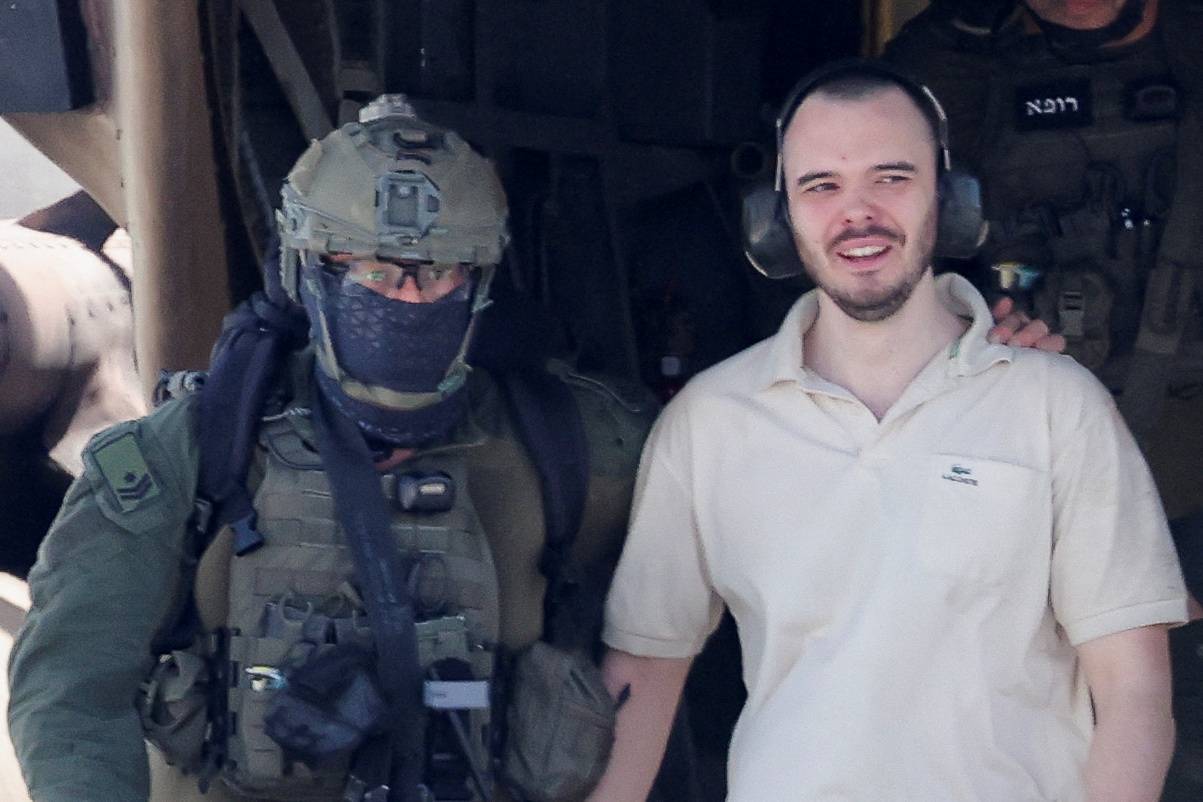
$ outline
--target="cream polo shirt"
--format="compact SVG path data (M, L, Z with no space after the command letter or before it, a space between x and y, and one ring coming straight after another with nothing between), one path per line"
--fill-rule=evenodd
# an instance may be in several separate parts
M815 292L800 298L777 334L696 377L662 413L643 454L628 539L607 603L606 643L644 657L689 657L699 652L726 604L739 625L748 698L732 740L728 800L747 802L787 800L1078 801L1083 795L1081 773L1092 731L1091 708L1073 645L1125 629L1186 619L1184 586L1154 484L1107 391L1071 358L986 343L991 314L977 291L959 275L936 280L942 303L974 322L965 335L931 360L880 422L852 394L802 368L802 335L819 309Z

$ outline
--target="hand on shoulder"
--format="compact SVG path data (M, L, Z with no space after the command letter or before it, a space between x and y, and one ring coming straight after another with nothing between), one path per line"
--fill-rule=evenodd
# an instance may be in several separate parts
M1059 334L1052 333L1047 323L1039 319L1033 320L1021 310L1016 309L1011 298L1003 297L994 304L991 310L996 325L988 333L989 342L1000 344L1007 344L1018 347L1034 347L1040 350L1055 353L1063 353L1067 345L1065 337Z

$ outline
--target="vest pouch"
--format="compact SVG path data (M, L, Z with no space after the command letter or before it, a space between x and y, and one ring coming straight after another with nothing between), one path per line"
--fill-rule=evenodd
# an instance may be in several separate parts
M160 657L147 680L140 686L137 706L146 740L162 753L167 763L187 772L197 772L202 768L206 735L210 676L205 659L193 651L174 651Z
M1111 352L1111 320L1114 295L1108 279L1098 270L1080 269L1083 265L1075 265L1068 269L1059 269L1046 274L1036 298L1037 314L1067 338L1067 352L1084 366L1096 372L1103 366Z
M593 789L604 771L613 745L616 705L603 683L600 671L584 653L562 651L539 640L514 659L507 712L507 735L502 756L501 770L506 783L522 798L531 802L567 802L582 799Z
M265 734L282 747L288 756L300 759L312 768L348 757L371 736L381 733L388 710L374 674L374 656L368 651L352 644L315 651L305 662L283 673L282 686L271 698L264 718Z
M339 622L309 611L295 627L266 626L266 630L277 636L250 637L232 634L229 639L228 730L225 759L221 773L222 781L237 793L261 799L301 802L339 798L344 788L351 757L349 753L327 755L311 766L304 755L291 753L268 734L267 722L270 712L278 708L277 698L290 684L290 677L312 660L317 661L336 649L333 633L340 632ZM285 604L268 603L265 621L284 620L280 613Z

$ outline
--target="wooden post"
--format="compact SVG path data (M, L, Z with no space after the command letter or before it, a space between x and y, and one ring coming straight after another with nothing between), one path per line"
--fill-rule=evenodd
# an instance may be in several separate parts
M201 368L207 365L208 355L230 301L224 225L219 204L216 164L202 58L199 0L126 0L113 4L116 69L114 90L127 228L133 244L133 300L136 354L143 388L149 393L161 369Z

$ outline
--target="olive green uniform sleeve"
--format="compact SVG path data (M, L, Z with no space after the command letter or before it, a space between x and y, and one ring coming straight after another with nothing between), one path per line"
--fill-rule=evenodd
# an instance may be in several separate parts
M544 633L545 580L539 568L545 542L544 517L538 473L518 433L496 381L483 371L476 371L470 383L472 418L484 435L478 448L469 449L469 493L490 540L498 575L501 615L501 643L512 652L524 649ZM597 599L597 618L613 566L621 550L640 447L659 406L642 387L572 372L567 366L559 365L555 373L568 385L577 402L585 432L590 471L586 505L571 555L572 566L589 587L578 596L583 605L590 599ZM588 618L594 611L584 609L572 612L573 617Z
M590 470L587 500L580 527L572 548L570 560L574 580L580 583L579 591L559 602L560 617L555 626L561 646L593 647L600 642L604 604L626 536L637 467L643 443L659 409L659 403L642 385L609 377L600 378L570 373L563 377L574 392L585 430Z
M136 693L154 659L150 642L174 611L183 592L181 567L189 556L184 549L196 480L195 398L167 404L145 419L121 424L95 437L84 451L84 472L73 484L28 576L32 605L13 650L9 668L11 692L8 723L22 770L34 802L78 802L82 800L145 802L148 794L148 771L142 732L135 706Z
M621 551L627 527L636 473L643 444L660 409L659 403L649 390L635 381L568 373L562 376L575 395L585 429L590 465L589 491L580 531L573 548L573 560L578 566L602 571L606 583Z

